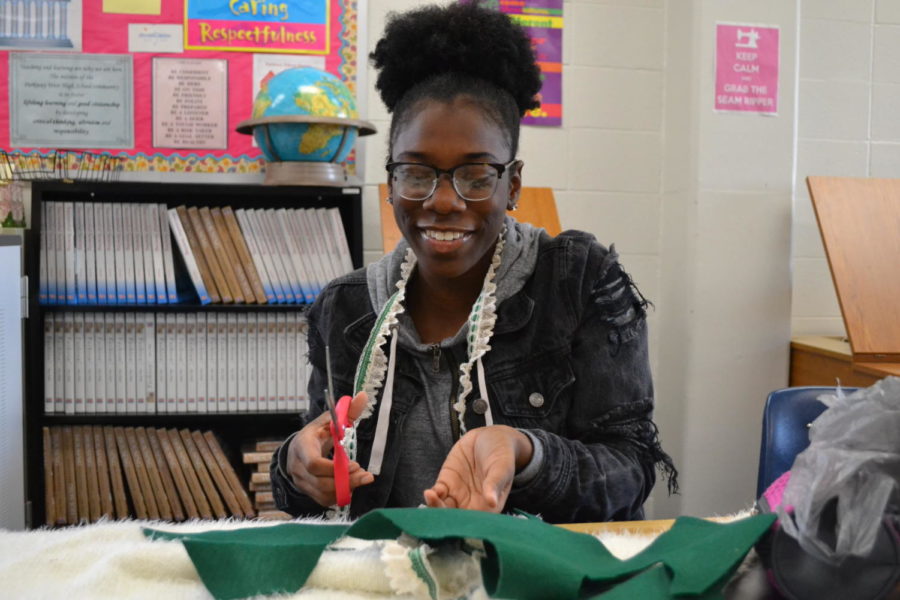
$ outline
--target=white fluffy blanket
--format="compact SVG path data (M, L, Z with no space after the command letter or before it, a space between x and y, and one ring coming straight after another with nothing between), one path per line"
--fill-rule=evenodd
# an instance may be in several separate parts
M132 599L207 600L211 598L198 576L182 544L171 541L148 541L141 532L142 526L183 532L278 524L270 522L192 522L178 525L136 521L119 521L62 529L21 532L0 531L0 598L81 600ZM373 542L345 538L334 545L342 550L326 549L302 590L285 598L309 600L368 600L386 598L397 600L428 597L424 584L413 574L404 540ZM441 586L441 597L488 598L480 585L480 573L477 559L461 552L456 556L431 556L428 561ZM653 537L608 534L597 536L618 558L626 558L640 552L652 541Z

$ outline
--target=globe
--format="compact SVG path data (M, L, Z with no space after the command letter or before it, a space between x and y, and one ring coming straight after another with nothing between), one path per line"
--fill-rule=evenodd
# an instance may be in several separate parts
M355 99L345 84L332 74L310 67L301 67L286 70L264 79L253 104L252 119L300 116L326 119L325 123L307 122L272 122L266 127L255 127L253 131L254 139L269 162L295 161L328 162L344 162L356 140L358 132L356 122L340 123L336 119L357 120L358 116ZM346 139L342 139L346 128Z

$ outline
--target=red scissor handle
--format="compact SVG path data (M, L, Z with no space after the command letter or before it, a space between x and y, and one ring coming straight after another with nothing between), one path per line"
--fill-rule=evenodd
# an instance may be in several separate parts
M336 497L338 506L342 507L350 504L351 496L349 484L349 460L344 448L340 443L344 436L345 429L350 426L348 416L351 400L350 396L345 395L337 402L336 409L338 423L331 422L330 429L334 444L333 460Z

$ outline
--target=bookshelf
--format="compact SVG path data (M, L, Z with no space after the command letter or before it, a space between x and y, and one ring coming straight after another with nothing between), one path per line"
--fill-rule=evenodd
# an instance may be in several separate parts
M42 204L49 202L69 202L165 204L169 208L180 206L282 209L313 208L338 208L354 268L362 266L362 204L360 187L318 187L188 184L131 182L91 183L35 182L32 186L30 216L31 228L25 236L25 271L28 277L29 295L26 326L24 423L26 454L26 516L28 527L38 527L44 523L45 501L43 427L96 425L122 427L171 428L212 431L221 442L222 449L244 483L250 479L250 465L242 464L240 452L244 443L265 438L283 438L299 426L301 417L297 411L243 412L49 414L44 411L44 320L46 315L76 314L111 315L122 313L169 315L188 313L211 315L228 314L272 315L303 314L309 306L304 304L202 304L191 286L177 248L172 241L180 302L173 304L40 304L39 299L41 254Z

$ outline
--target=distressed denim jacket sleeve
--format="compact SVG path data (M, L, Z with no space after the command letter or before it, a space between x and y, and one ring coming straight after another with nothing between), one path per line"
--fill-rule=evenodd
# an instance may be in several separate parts
M657 464L669 474L671 484L675 473L670 459L659 446L656 427L652 421L653 393L647 346L646 302L618 262L614 249L607 250L592 240L590 244L572 243L567 250L567 271L574 324L570 331L568 362L575 380L567 390L565 402L559 401L553 410L566 413L555 426L528 429L542 443L544 456L540 471L524 485L513 488L506 506L540 515L549 522L572 522L643 519L643 504L654 484ZM565 318L553 317L564 330Z

